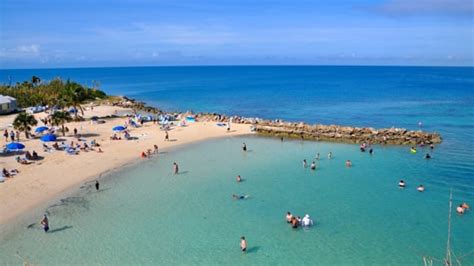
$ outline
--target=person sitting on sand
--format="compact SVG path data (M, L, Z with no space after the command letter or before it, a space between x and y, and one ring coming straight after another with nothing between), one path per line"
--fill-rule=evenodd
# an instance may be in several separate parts
M463 208L462 204L460 205L456 208L457 213L460 214L464 214L465 209Z
M424 186L420 184L417 188L417 191L422 192L424 191Z
M3 168L2 172L2 176L6 178L12 177L11 176L9 172L6 168Z
M238 181L236 182L241 182L242 180L240 175L238 175L236 179Z
M316 170L316 165L314 161L313 161L310 166L311 171L312 170Z
M30 152L28 151L26 151L25 156L26 159L28 160L32 160L33 157L32 156Z
M59 143L55 143L51 146L55 149L58 150L60 150L60 148L58 144Z
M242 252L246 252L247 246L247 242L244 236L242 236L240 240L240 247Z
M17 156L16 159L17 162L21 164L25 164L25 165L29 164L28 160L24 158L20 158L20 156Z
M350 167L352 166L352 162L350 160L346 160L345 165L345 166L349 168Z
M34 150L33 149L32 156L33 161L34 160L38 160L39 158L39 157L36 151Z
M103 153L103 150L99 147L97 152L99 153Z
M243 200L248 198L250 196L248 195L238 195L234 194L232 195L233 199L238 200Z
M399 181L399 186L400 188L404 188L405 186L405 182L402 180Z

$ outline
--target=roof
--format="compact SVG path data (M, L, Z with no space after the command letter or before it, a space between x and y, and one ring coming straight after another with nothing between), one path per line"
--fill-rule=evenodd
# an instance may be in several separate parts
M16 99L10 96L8 96L0 95L0 104L14 102L12 101L16 101Z

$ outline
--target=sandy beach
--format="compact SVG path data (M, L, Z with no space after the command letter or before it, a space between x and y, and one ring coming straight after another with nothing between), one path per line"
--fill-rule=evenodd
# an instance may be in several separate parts
M60 132L57 140L66 142L77 141L72 132L73 128L77 128L79 133L89 142L94 139L101 145L102 153L95 151L81 152L77 155L69 155L62 151L43 152L43 143L37 138L25 139L23 132L19 141L26 145L25 151L35 151L44 158L26 166L15 162L16 155L0 156L0 168L13 169L19 169L19 174L12 178L7 178L5 182L0 183L0 224L6 224L19 215L26 212L88 180L93 179L110 170L118 168L124 165L146 159L140 157L141 152L149 149L153 149L153 145L158 145L160 150L167 149L180 145L221 137L243 135L251 133L249 124L233 124L231 131L227 132L226 127L219 127L213 122L202 122L190 123L184 127L174 127L169 132L170 141L165 141L165 132L161 130L158 125L150 122L138 128L130 128L130 135L138 139L130 140L111 140L110 137L113 133L112 128L118 125L123 125L127 118L108 118L104 124L94 124L90 121L74 122L65 124L70 130L64 138ZM86 110L84 116L86 118L97 116L101 117L113 114L117 111L122 112L131 111L121 107L105 106L99 106L91 110ZM16 115L0 116L0 128L2 132L6 129L11 130L11 125ZM34 115L38 120L38 126L42 125L38 118L43 118L46 114L40 113ZM3 137L0 142L2 146L7 143Z

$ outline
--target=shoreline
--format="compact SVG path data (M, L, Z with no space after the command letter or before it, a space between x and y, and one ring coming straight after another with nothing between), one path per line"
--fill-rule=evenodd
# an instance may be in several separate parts
M0 167L10 169L18 168L20 172L16 177L7 180L0 184L0 197L4 204L0 205L0 225L7 225L14 222L16 218L33 210L66 194L77 186L114 171L119 171L124 167L140 163L143 159L138 155L147 149L152 149L154 144L158 145L160 151L167 151L191 144L217 138L239 136L253 134L250 130L250 125L243 124L239 125L232 125L232 132L227 132L225 127L219 127L210 122L201 122L191 123L184 127L175 127L170 130L170 141L164 142L164 132L151 122L147 123L142 127L130 129L131 136L137 136L137 140L108 140L113 125L123 124L124 118L109 118L105 124L99 125L92 125L90 121L72 122L66 125L71 128L79 128L79 133L87 136L87 142L95 138L100 143L104 153L96 153L95 151L81 152L77 155L68 155L61 151L55 151L51 153L43 152L39 139L20 140L26 145L26 150L37 150L44 159L32 165L21 165L14 161L14 156L3 157ZM85 116L93 116L103 111L109 112L115 110L127 111L120 107L100 106L91 111L87 111ZM70 134L63 138L60 133L58 137L68 142L74 139ZM5 123L8 118L3 117L0 121L0 126Z

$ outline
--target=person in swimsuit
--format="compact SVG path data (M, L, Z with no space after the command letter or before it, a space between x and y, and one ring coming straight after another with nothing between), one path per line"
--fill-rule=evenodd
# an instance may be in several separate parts
M402 180L400 180L399 185L400 188L404 188L405 186L405 182Z
M456 210L458 214L464 214L465 209L462 207L462 204L458 206Z
M316 160L320 160L320 153L317 153Z
M98 181L96 179L95 186L96 190L98 191L100 187L100 185Z
M293 216L291 221L291 225L293 229L297 229L299 224L297 218Z
M169 141L169 136L168 131L165 131L165 141Z
M240 175L238 175L236 179L238 181L236 182L241 182L242 180Z
M236 200L241 200L246 199L250 196L248 195L239 195L233 194L232 197Z
M312 170L316 170L316 165L314 161L313 161L310 166L311 171Z
M240 240L240 247L242 252L246 252L247 246L247 242L244 236L242 236Z
M345 166L349 168L350 167L352 166L352 162L350 160L346 160Z
M307 162L305 158L303 161L303 167L306 168L307 166Z
M426 153L425 158L426 159L431 159L431 155L428 153Z
M420 184L417 188L417 189L419 192L423 192L424 190L424 186Z
M47 232L49 231L49 221L46 215L46 213L43 217L43 218L40 223L43 227L44 231Z
M177 175L179 172L179 168L177 163L175 161L173 164L173 170L175 175Z
M245 153L247 150L246 142L245 144L244 142L242 148Z
M293 217L293 214L292 216L291 212L288 211L286 215L286 217L287 223L291 223L291 221Z
M374 149L370 148L369 153L371 156L373 154L373 150Z
M329 152L328 155L328 159L332 159L332 152Z

